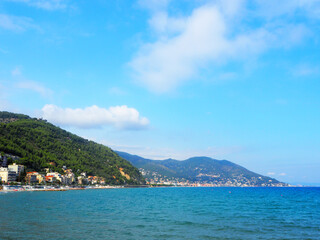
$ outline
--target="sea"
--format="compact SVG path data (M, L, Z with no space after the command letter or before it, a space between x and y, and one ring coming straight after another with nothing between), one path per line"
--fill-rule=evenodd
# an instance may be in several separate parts
M62 239L163 239L279 239L320 239L320 188L296 188L238 188L234 187L216 188L166 187L168 188L128 188L79 190L59 192L22 192L0 193L0 239L51 239L55 240Z

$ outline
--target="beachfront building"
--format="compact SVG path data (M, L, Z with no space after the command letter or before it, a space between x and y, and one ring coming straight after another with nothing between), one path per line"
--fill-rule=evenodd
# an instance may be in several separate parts
M65 182L65 177L59 173L57 172L49 172L51 173L47 173L46 180L46 182L48 178L48 182L52 182L59 181L59 182L64 184Z
M69 185L75 182L75 176L73 172L72 173L72 169L64 169L64 174L65 172L64 179L64 183L68 185Z
M26 176L25 180L26 178L26 182L30 184L35 183L41 183L45 180L44 179L43 175L37 172L33 171L34 172L27 172Z
M25 179L28 184L37 183L37 178L36 173L38 172L27 172Z
M19 165L15 163L14 163L10 165L8 165L8 166L9 171L12 171L16 173L16 176L20 176L21 172L24 170L24 166L23 165Z
M87 185L88 183L88 179L86 177L82 176L78 176L77 179L78 184L83 185Z
M1 180L3 183L7 183L16 181L16 173L14 171L10 171L8 168L0 167L0 176Z
M75 175L72 173L68 173L70 174L66 174L64 177L65 181L63 182L67 185L69 185L75 182Z

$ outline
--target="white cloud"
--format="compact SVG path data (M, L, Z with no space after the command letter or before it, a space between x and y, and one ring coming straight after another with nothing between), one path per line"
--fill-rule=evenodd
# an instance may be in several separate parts
M135 73L138 80L152 90L160 92L165 92L174 88L182 82L194 75L196 70L203 60L207 60L212 57L217 58L227 47L224 40L221 38L225 31L225 25L221 15L215 7L208 7L206 6L195 10L191 16L185 20L185 26L181 26L182 30L178 35L171 38L167 38L163 37L158 41L152 44L146 44L140 51L137 57L130 63ZM157 31L166 31L165 34L170 30L171 22L177 22L164 17L160 20L157 20L158 24L153 23ZM158 22L163 21L162 25Z
M176 33L177 31L181 31L185 29L187 23L185 18L172 18L168 16L167 12L164 11L160 11L155 13L148 22L152 29L158 33L159 34L165 34Z
M130 108L124 105L111 107L107 109L96 106L87 107L83 109L79 108L76 109L66 108L65 109L51 104L47 104L42 109L42 117L50 121L59 125L80 127L83 128L98 127L102 126L107 125L113 126L119 129L138 130L147 128L149 124L149 120L145 117L141 117L138 111L134 108Z
M39 83L32 81L22 81L15 84L15 87L22 89L30 90L39 93L41 96L46 97L51 97L53 93L53 91L52 90L45 87Z
M237 15L242 13L245 9L245 4L246 0L230 0L232 1L224 0L217 0L217 2L219 5L222 11L226 16L230 16L233 17Z
M286 176L288 174L284 173L280 173L279 176Z
M34 24L32 19L27 17L21 17L4 14L0 14L0 28L1 28L12 31L18 32L22 32L28 29L32 28L37 29L37 26Z
M243 19L252 19L254 14L244 10L245 1L216 1L216 4L207 4L194 9L191 15L182 17L168 16L168 12L162 9L157 11L153 11L149 23L152 30L157 33L157 40L152 43L144 43L129 64L132 69L133 76L139 84L155 92L166 92L175 88L198 74L203 68L207 67L214 68L229 61L241 60L242 61L257 56L270 48L286 48L298 43L304 38L308 31L305 25L278 21L269 21L260 24L260 26L250 26L245 24ZM245 14L252 14L248 16Z
M12 2L17 2L24 3L30 6L46 10L50 10L50 11L63 9L67 8L67 1L65 0L6 0Z

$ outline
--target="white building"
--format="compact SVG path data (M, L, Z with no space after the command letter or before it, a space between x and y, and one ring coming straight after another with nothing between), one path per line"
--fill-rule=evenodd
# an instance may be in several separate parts
M22 165L17 165L16 163L12 163L14 164L8 166L8 170L11 171L15 172L16 174L16 176L20 176L21 172L24 170L24 166Z
M0 175L1 181L5 183L12 182L16 181L16 173L13 171L11 171L7 168L1 167L0 170Z

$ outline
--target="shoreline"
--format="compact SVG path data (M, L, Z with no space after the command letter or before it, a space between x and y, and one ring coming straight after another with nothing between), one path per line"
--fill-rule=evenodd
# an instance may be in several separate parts
M42 188L24 187L10 187L6 189L2 189L1 188L0 193L13 192L41 192L60 191L69 191L80 190L99 189L108 189L121 188L124 186L101 186L97 187L91 187L87 188L83 187L71 187L53 188Z
M9 189L2 189L1 188L0 193L23 192L43 192L62 191L66 191L85 190L89 190L94 189L92 190L103 189L108 189L139 188L161 188L176 187L181 188L179 187L186 188L207 188L205 187L212 188L319 188L320 186L290 186L272 187L250 186L243 186L245 187L237 186L218 186L220 187L214 186L155 186L141 185L139 186L106 186L84 187L76 187L72 188L68 187L56 188L27 188L21 187L19 188L9 187Z

